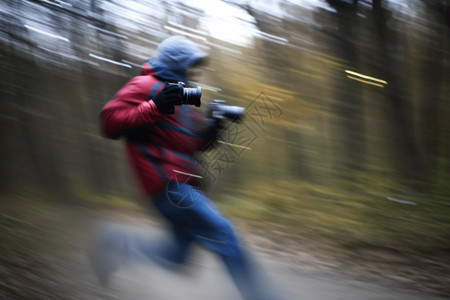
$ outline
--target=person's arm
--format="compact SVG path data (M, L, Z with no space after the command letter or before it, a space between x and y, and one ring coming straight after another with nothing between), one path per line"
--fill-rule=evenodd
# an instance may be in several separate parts
M103 107L100 114L101 128L104 135L113 139L119 138L126 131L138 128L147 124L154 123L163 116L152 101L146 101L151 87L149 82L143 77L134 77L122 88L118 91L112 100Z
M169 86L165 87L164 84L157 90L153 99L148 100L147 98L153 86L151 80L145 76L139 76L132 79L121 89L117 93L112 101L105 105L100 114L102 132L109 138L115 139L126 133L143 126L157 122L163 115L173 113L174 105L181 103L181 94L178 87Z

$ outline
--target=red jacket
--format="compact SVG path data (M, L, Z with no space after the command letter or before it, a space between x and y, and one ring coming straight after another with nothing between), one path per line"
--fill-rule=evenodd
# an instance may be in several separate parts
M101 125L103 133L108 137L114 139L126 136L126 143L127 153L133 168L145 192L149 195L153 195L159 192L164 186L166 182L173 180L188 183L198 187L200 178L197 168L198 162L192 157L195 153L205 148L211 141L202 137L200 131L196 129L202 118L190 105L175 106L175 113L167 115L160 113L153 101L149 97L150 93L156 94L163 89L164 83L160 87L154 72L146 64L140 76L132 78L101 111Z

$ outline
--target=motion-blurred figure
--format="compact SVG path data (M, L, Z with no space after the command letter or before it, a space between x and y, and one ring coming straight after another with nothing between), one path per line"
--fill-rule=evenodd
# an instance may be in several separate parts
M218 254L221 258L242 296L246 299L272 299L264 288L246 252L229 221L220 213L213 203L198 190L201 177L196 169L197 163L193 156L196 152L204 150L216 139L218 131L222 128L220 118L206 118L201 130L196 129L203 119L189 104L200 105L201 90L195 89L188 89L177 82L186 82L191 75L198 75L199 69L207 60L207 54L202 51L190 40L182 36L174 36L164 40L159 46L158 58L149 59L140 75L131 79L101 111L101 123L104 134L108 137L114 139L125 137L128 156L144 190L148 196L149 202L170 224L173 235L170 242L154 241L112 230L101 235L92 255L92 260L95 272L103 285L107 284L111 274L120 267L118 257L132 256L136 251L153 260L162 266L180 266L184 263L189 248L195 242Z

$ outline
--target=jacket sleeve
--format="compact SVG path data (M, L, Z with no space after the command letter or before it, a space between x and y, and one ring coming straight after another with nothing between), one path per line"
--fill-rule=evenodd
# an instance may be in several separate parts
M124 87L119 90L111 101L104 106L100 113L100 117L102 133L109 138L116 139L123 135L126 132L157 121L163 116L151 99L147 101L152 85L147 76L138 76L130 80Z

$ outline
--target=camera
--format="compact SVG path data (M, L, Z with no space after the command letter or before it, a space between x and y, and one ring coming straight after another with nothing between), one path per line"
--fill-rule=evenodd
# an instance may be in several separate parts
M181 82L177 82L179 83L167 83L165 84L172 85L177 85L182 91L183 100L180 104L185 104L194 105L198 108L201 104L202 89L198 86L193 88L189 87L186 87L185 83Z
M245 108L237 106L233 106L227 105L225 100L217 100L217 99L210 102L209 107L212 114L212 117L215 118L220 119L227 118L231 120L240 121L243 117L245 114Z

